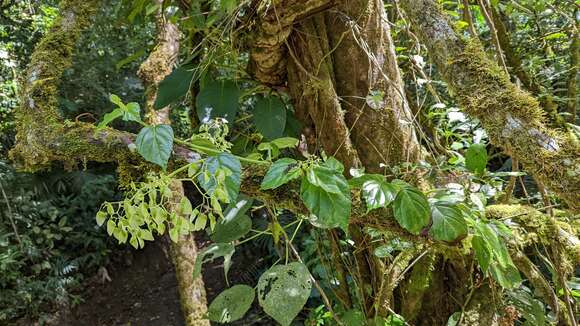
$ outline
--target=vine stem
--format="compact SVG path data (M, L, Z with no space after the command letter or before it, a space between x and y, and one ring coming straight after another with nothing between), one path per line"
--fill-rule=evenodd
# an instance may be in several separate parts
M220 154L224 151L216 150L218 149L209 148L204 146L196 145L189 143L180 139L174 139L174 142L180 145L188 147L192 149L206 153L215 154ZM243 162L254 164L265 165L269 165L272 163L267 161L261 160L257 160L244 157L231 154L234 156L242 162Z

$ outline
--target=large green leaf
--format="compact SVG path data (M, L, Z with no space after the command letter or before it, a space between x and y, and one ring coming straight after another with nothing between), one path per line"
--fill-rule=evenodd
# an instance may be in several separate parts
M366 202L368 211L378 208L388 206L395 198L397 194L397 188L391 184L383 180L376 180L372 179L363 183L362 188L362 195Z
M317 217L310 221L316 226L324 228L329 228L340 227L346 230L348 226L348 222L351 209L351 200L349 187L343 175L335 171L322 167L317 167L309 171L308 176L303 177L300 191L301 197L309 211Z
M230 125L234 121L238 108L238 104L241 93L241 91L233 81L218 81L209 79L202 83L200 91L196 98L196 103L197 113L200 121L205 122L218 117L224 118L229 121Z
M181 66L172 71L172 73L165 78L159 85L156 98L154 105L154 109L160 109L169 105L178 100L185 95L186 95L189 90L194 71L190 66Z
M286 109L284 104L280 98L276 96L269 96L265 97L259 97L254 106L253 113L253 119L257 129L266 139L271 140L282 137L286 123Z
M239 192L241 181L241 163L236 157L229 153L221 153L217 155L207 158L203 164L202 173L199 174L198 181L210 197L216 192L222 192L228 198L221 198L228 202L233 202L237 197Z
M211 239L216 242L226 243L234 241L242 237L250 231L252 225L252 221L245 213L251 206L253 201L246 197L239 196L242 197L234 204L229 206L224 213L224 218L215 227L214 233L211 235Z
M261 184L261 189L265 190L278 188L280 186L288 182L301 176L303 171L299 168L298 161L290 158L283 158L274 162L266 174Z
M302 309L309 297L312 285L310 273L305 265L301 263L295 262L287 265L277 265L272 267L261 276L258 283L258 299L265 312L282 325L288 326Z
M145 160L156 164L165 169L172 152L174 135L171 126L167 125L154 125L143 127L137 136L136 141L137 150Z
M467 235L467 224L460 209L455 205L451 203L443 202L438 201L431 205L432 222L432 226L429 231L430 235L437 240L451 242L463 236Z
M220 257L224 257L224 272L227 279L227 276L231 262L231 258L235 251L235 247L229 243L214 243L199 253L194 264L193 277L194 279L201 275L202 265L206 262L211 261L215 259Z
M254 288L246 285L236 285L220 293L212 302L208 308L208 316L211 321L222 323L227 323L235 321L243 317L250 307L255 298Z
M413 234L418 234L430 223L430 215L429 204L426 197L418 189L410 187L403 187L398 193L394 201L393 206L395 218L402 227Z
M475 173L482 173L485 169L487 165L488 158L487 151L485 145L481 144L472 144L467 150L465 154L465 162L467 169Z

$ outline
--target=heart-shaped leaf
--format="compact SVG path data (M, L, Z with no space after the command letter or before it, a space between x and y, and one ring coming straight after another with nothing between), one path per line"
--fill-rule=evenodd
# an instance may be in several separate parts
M228 207L224 214L224 218L215 227L214 233L211 235L211 239L216 242L226 243L234 241L242 237L250 231L252 225L252 221L245 213L251 206L253 201L251 199L244 197L235 204Z
M288 182L301 176L302 172L296 160L289 158L283 158L274 162L266 174L261 184L261 189L265 190L278 188L280 186Z
M393 206L395 218L402 227L413 234L419 234L423 228L424 228L430 223L430 215L429 204L426 197L416 188L408 187L403 187L398 193L394 201Z
M167 125L155 125L143 127L137 136L135 143L137 147L137 150L145 160L156 164L165 169L172 152L174 135L171 126Z
M155 109L160 109L167 106L183 97L189 90L192 80L194 71L193 71L192 67L187 66L183 66L177 68L161 82L160 82L154 106Z
M461 211L457 206L450 203L442 202L437 202L431 205L431 211L433 224L429 231L430 235L437 240L451 242L467 234L467 225Z
M199 93L196 98L197 113L201 122L206 122L217 117L225 118L230 124L234 121L238 108L239 99L241 95L241 91L233 81L218 81L210 79L203 82Z
M388 206L395 198L397 194L397 188L391 184L383 180L376 180L372 179L363 183L362 188L362 195L366 202L367 206L367 211L382 207Z
M276 139L283 136L286 123L286 109L284 104L280 98L276 96L268 96L266 97L260 97L255 103L253 111L253 119L257 129L266 139L271 140Z
M212 302L208 308L208 316L211 321L222 323L227 323L235 321L243 317L251 306L255 298L255 293L252 287L245 285L236 285L220 293Z
M287 265L278 265L271 268L260 277L258 284L258 299L265 312L282 325L288 326L302 309L309 297L311 292L312 285L310 273L305 265L299 262L295 262Z
M220 190L227 194L227 198L220 198L224 201L229 203L237 199L241 182L241 163L236 157L229 153L224 152L206 159L203 165L202 172L198 177L198 181L207 193L208 195L212 196L216 190Z
M485 145L481 144L472 144L467 150L465 154L465 163L468 170L475 173L482 173L485 169L487 165L488 158L487 151Z
M302 200L311 213L315 215L315 219L311 219L312 224L319 227L326 228L340 227L347 231L351 207L351 201L350 190L347 182L342 174L324 167L316 167L309 171L308 175L303 177L300 191Z

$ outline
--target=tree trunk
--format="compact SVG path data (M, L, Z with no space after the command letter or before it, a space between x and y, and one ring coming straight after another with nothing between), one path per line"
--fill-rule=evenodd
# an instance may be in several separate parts
M157 0L159 7L156 18L158 35L156 48L142 64L138 73L140 77L148 87L146 98L146 120L152 124L171 124L170 115L170 106L155 111L154 104L159 83L171 73L179 55L179 49L180 33L177 26L167 20L163 14L163 0ZM170 253L175 269L182 312L187 326L210 325L209 321L205 316L207 312L207 304L205 287L202 277L193 279L193 271L198 252L193 233L186 236L180 236L177 242L172 242L167 234L164 239L169 243ZM174 180L171 185L172 195L172 201L169 208L170 212L178 212L180 200L184 197L184 190L181 181Z

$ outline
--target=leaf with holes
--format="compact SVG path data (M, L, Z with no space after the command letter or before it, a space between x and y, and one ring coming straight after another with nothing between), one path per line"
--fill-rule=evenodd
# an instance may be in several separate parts
M273 140L283 136L286 123L286 109L284 104L280 98L276 96L269 96L265 97L260 97L255 103L253 111L253 119L257 130L268 140Z
M238 108L238 104L241 92L237 85L232 81L218 81L209 79L203 82L199 93L196 98L197 113L201 122L206 122L217 117L225 118L230 124L234 121Z
M261 184L261 189L264 190L274 189L294 179L298 178L302 175L302 171L299 167L298 161L290 158L283 158L273 163L266 174Z
M201 275L201 270L203 263L213 260L220 257L224 257L224 271L226 278L231 264L231 258L235 251L235 247L229 243L214 243L199 253L197 257L194 265L193 276L194 279Z
M288 326L302 309L309 297L311 292L312 284L310 273L305 265L299 262L295 262L287 265L278 265L271 268L260 277L258 284L258 299L265 312L278 322L284 326Z
M160 82L154 105L154 109L161 109L171 104L186 95L189 90L193 77L194 70L189 66L181 66L172 71L173 72Z
M255 293L252 287L245 285L236 285L222 292L213 300L208 308L208 318L212 321L222 323L229 323L238 320L244 316L251 306L255 298Z
M423 228L424 228L430 223L430 215L429 204L426 197L418 189L410 187L403 187L398 193L394 201L393 206L394 214L395 218L402 227L413 234L419 234Z
M136 141L137 150L145 160L156 164L165 169L172 152L174 135L171 126L167 125L154 125L142 128L137 136Z
M461 237L467 236L467 225L460 209L451 203L443 202L436 202L431 205L432 225L429 231L429 233L434 239L442 241L451 242Z

